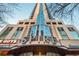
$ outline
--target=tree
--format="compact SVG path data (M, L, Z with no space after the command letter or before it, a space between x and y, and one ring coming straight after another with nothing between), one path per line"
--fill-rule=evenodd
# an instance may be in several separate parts
M7 23L5 20L7 14L9 16L12 17L14 12L12 12L16 9L17 9L18 4L14 3L0 3L0 24L3 23L7 24Z
M79 9L79 4L77 3L49 3L51 4L46 4L48 10L51 15L51 18L57 18L64 19L68 19L69 18L73 24L73 22L75 16L75 12L78 14L76 11L78 11Z

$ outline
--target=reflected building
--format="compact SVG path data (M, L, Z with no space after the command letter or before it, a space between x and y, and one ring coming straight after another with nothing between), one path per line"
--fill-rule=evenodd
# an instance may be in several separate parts
M10 24L5 27L0 33L0 40L17 40L19 41L15 44L0 44L0 55L9 55L22 56L20 55L25 56L31 56L38 55L53 56L59 56L74 55L79 55L79 32L74 26L70 25L66 25L63 23L64 22L60 20L50 19L49 14L47 9L46 4L36 4L32 14L29 20L21 20L16 24Z

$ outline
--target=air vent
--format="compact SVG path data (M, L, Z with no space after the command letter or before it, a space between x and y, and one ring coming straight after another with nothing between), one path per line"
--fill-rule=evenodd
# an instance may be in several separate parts
M58 22L58 24L62 25L62 22Z
M19 22L19 24L23 24L23 22Z
M46 23L49 25L52 23L48 22Z
M35 24L35 22L31 22L31 24Z
M52 22L52 24L56 24L56 22Z
M29 22L25 22L25 24L29 24Z

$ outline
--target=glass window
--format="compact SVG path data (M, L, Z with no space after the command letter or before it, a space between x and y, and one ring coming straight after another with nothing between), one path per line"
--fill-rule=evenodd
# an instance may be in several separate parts
M37 24L40 25L44 25L45 24L45 20L43 10L43 6L44 5L40 4L40 9L39 13L37 17Z
M58 27L58 30L63 40L64 39L68 39L68 37L66 33L62 27Z
M75 31L72 27L68 27L68 30L71 31Z
M71 36L72 34L73 39L79 39L79 35L75 30L74 28L70 27L68 27L68 31L69 29Z
M14 28L12 27L8 27L0 36L0 37L4 37L3 38L7 35L9 34L9 32Z
M23 27L18 27L16 31L13 35L13 39L17 39L20 35L23 29Z

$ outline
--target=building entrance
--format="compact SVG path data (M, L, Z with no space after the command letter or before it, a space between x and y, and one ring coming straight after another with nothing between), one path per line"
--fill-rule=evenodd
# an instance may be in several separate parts
M44 49L38 48L34 50L33 53L34 56L42 56L46 55L46 51Z

